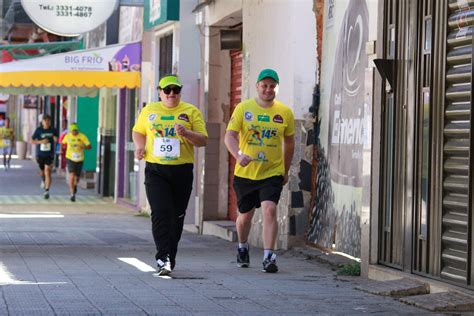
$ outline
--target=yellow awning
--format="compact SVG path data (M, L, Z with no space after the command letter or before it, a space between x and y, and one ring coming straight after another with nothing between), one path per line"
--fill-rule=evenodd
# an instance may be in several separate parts
M132 89L140 87L141 48L140 43L132 43L105 47L106 48L70 52L8 63L0 64L0 93L15 94L61 95L95 96L99 88L127 88Z
M135 88L140 87L140 72L105 72L89 71L85 72L75 71L27 71L23 72L16 72L0 73L0 87L39 87L43 86L48 87L80 87L99 88L103 87L114 88Z

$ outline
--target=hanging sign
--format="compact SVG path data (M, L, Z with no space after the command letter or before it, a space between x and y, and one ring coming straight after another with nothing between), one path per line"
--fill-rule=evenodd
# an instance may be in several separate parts
M21 4L28 15L36 24L47 31L58 35L74 37L92 30L96 28L106 21L111 16L118 4L118 0L21 0Z

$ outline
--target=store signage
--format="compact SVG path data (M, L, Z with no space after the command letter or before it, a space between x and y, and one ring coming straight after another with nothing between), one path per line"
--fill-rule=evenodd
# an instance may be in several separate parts
M1 64L0 67L3 72L34 71L102 71L125 72L129 71L134 72L139 72L141 67L141 42L122 44L87 50L78 51L35 58L33 64L28 60L11 63ZM28 65L28 69L24 69L23 65Z
M111 16L118 4L118 0L21 0L21 4L28 15L37 25L49 32L63 36L77 36L92 30L96 28L106 21Z
M145 0L144 7L144 30L152 28L157 25L164 23L168 21L179 21L179 1L175 0Z

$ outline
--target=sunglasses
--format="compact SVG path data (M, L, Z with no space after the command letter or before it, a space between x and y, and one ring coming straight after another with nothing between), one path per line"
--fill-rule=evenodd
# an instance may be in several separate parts
M168 86L164 88L161 90L165 93L163 94L169 95L172 90L174 94L180 94L182 87L176 86Z

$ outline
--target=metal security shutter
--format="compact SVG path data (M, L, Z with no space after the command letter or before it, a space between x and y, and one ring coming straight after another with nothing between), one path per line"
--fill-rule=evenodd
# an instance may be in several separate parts
M231 116L237 104L241 102L242 76L242 51L230 51L231 63L231 78L230 101L230 114ZM235 221L237 218L237 200L236 195L233 189L233 177L236 160L229 154L229 179L228 202L228 219Z
M465 283L470 282L469 272L470 256L469 242L470 236L470 197L469 165L471 152L470 147L471 77L472 37L474 21L474 0L463 1L449 0L448 7L447 55L446 76L446 91L444 137L443 193L442 238L441 277L458 283Z
M171 74L173 69L173 35L171 34L160 38L159 48L160 52L159 59L159 78L161 78L167 74Z

